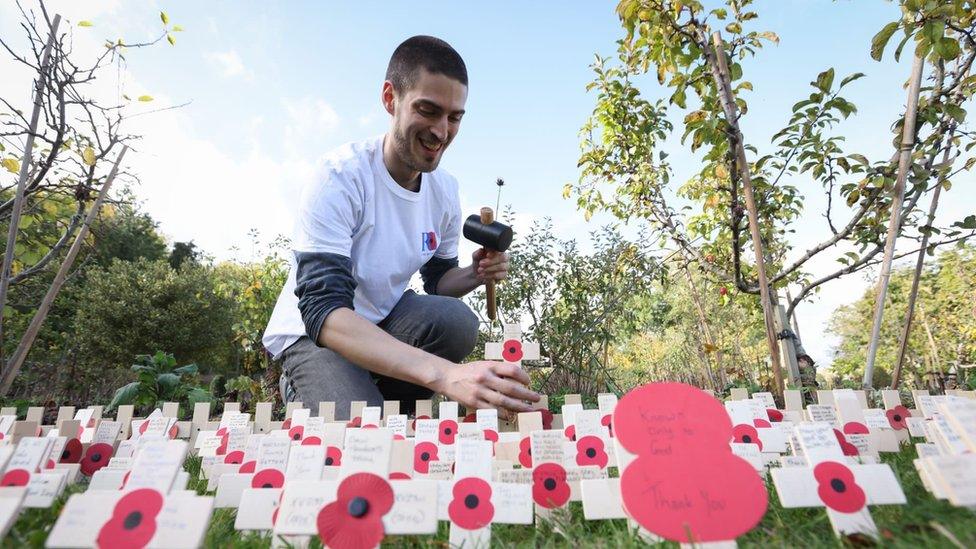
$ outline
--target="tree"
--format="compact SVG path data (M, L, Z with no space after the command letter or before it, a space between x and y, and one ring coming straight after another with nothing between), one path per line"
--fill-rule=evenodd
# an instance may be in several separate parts
M749 106L743 97L754 87L744 76L741 60L757 54L764 44L780 40L773 32L748 29L760 18L749 0L728 0L727 7L707 10L695 0L622 0L616 8L626 35L618 43L617 62L597 57L590 86L598 95L593 115L582 129L581 178L564 189L588 215L602 209L622 218L636 217L650 220L663 237L714 279L745 293L760 293L755 266L743 256L754 240L746 230L742 174L745 169L755 189L762 250L772 287L800 286L788 305L788 314L825 283L878 264L884 246L883 233L890 211L897 157L872 160L855 151L844 150L843 136L836 135L836 124L856 114L856 106L841 94L865 75L858 73L839 78L832 67L820 72L811 83L811 94L793 105L788 125L772 136L772 146L763 149L734 129L712 73L719 55L725 58L739 116L748 116ZM941 235L927 244L932 249L973 236L976 217L937 226L914 227L919 199L931 193L933 181L947 181L975 163L964 157L974 146L973 134L949 131L967 115L963 106L976 90L971 66L976 55L976 19L966 1L940 2L903 1L903 18L885 26L871 44L871 57L880 60L888 40L900 29L903 36L894 57L913 39L916 53L938 68L920 101L912 166L898 228L900 238L919 240L925 230ZM831 232L826 239L804 253L794 253L788 238L801 221L803 199L793 182L806 179L822 189L827 199L826 219ZM682 142L702 158L702 169L678 187L672 183L672 169L660 144L677 126L668 119L673 109L682 112ZM634 81L649 71L670 94L669 101L649 102ZM806 272L810 259L828 253L841 265L825 273ZM745 167L733 151L739 138L753 157ZM697 213L685 214L675 205L673 194L696 205ZM903 124L901 112L892 125L894 148ZM725 36L718 52L708 38L716 31ZM948 147L955 151L948 162L936 162Z

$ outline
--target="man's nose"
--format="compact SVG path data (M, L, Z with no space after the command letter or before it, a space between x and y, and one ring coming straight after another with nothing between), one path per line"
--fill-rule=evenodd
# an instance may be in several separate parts
M442 142L446 141L448 133L448 121L446 117L442 117L436 124L431 127L431 132L438 140Z

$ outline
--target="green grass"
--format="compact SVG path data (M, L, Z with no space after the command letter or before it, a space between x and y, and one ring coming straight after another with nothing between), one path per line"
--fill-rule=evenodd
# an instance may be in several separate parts
M891 464L909 500L905 506L875 506L870 510L883 538L876 543L861 539L837 539L833 534L824 509L785 509L780 506L774 489L769 485L770 499L767 514L757 527L737 540L740 547L829 547L866 546L918 548L958 547L949 537L954 537L961 547L976 547L976 513L934 499L923 487L912 463L915 456L914 447L908 447L898 454L882 454L884 463ZM493 547L644 547L648 545L628 529L626 521L584 521L580 503L571 503L569 517L555 524L543 524L538 527L507 525L493 525ZM67 493L52 508L25 510L0 546L5 547L41 547L67 497ZM219 509L214 512L205 541L206 547L266 548L270 546L270 534L242 533L234 530L235 510ZM437 536L388 537L384 545L394 547L447 547L448 528L446 523L441 523ZM199 458L189 458L185 466L192 476L188 487L202 493L207 483L199 479ZM81 491L84 487L75 485L68 494ZM678 547L673 543L661 543L660 547ZM311 547L321 547L315 539Z

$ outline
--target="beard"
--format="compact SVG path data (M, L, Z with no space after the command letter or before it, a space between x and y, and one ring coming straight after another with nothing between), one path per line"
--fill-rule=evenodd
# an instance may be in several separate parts
M414 152L412 147L417 139L408 137L404 130L397 125L394 130L394 151L397 156L399 161L413 171L428 173L434 171L437 167L446 144L442 145L440 153L431 161L424 158ZM421 146L418 141L415 146Z

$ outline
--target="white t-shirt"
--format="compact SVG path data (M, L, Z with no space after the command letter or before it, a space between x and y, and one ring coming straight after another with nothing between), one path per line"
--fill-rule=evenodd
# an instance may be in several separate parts
M354 307L357 313L376 324L388 315L403 294L412 276L433 256L448 259L456 257L462 221L457 180L441 168L421 175L420 189L416 193L405 189L393 180L383 161L383 135L369 140L344 145L327 155L314 181L305 186L301 195L293 248L297 252L329 252L350 258L355 282ZM275 358L306 333L295 293L297 264L293 256L289 275L276 304L263 337L264 346Z

